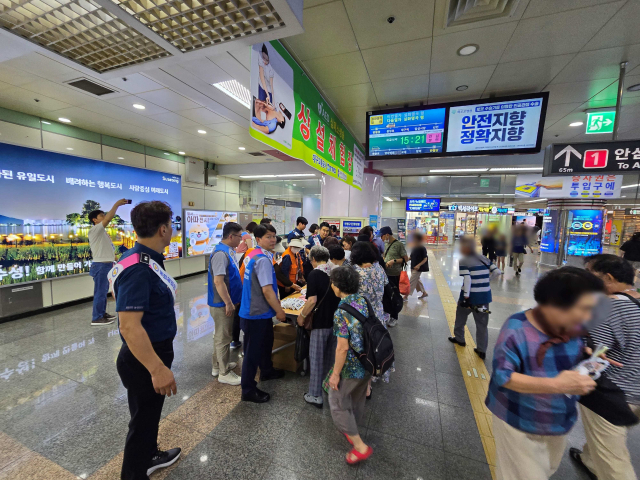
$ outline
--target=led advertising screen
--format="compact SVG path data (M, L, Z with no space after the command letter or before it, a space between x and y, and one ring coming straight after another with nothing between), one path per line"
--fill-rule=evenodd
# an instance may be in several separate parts
M88 214L97 208L107 212L117 200L125 198L133 202L119 208L107 231L116 248L116 258L136 241L130 219L130 210L141 201L160 200L168 203L174 213L174 221L179 222L181 210L181 177L175 175L40 150L0 143L0 191L4 195L0 206L0 285L12 284L60 277L89 272L92 257L88 241L89 223ZM182 249L182 236L179 223L176 222L170 246L165 251L165 259L180 258Z
M543 219L540 249L542 252L551 253L558 253L557 228L559 213L557 210L553 210L544 215Z
M224 225L229 222L238 222L238 212L206 211L184 210L184 226L185 248L186 256L193 256L206 254L210 254L222 238L223 230Z
M437 212L440 210L440 206L441 198L408 198L406 201L406 211L411 212Z
M443 152L444 131L446 108L437 108L435 109L424 109L402 112L374 115L369 118L368 143L369 155L373 157L416 155L426 155Z
M571 210L569 213L569 239L567 247L567 254L575 256L587 256L602 253L603 212L599 210Z

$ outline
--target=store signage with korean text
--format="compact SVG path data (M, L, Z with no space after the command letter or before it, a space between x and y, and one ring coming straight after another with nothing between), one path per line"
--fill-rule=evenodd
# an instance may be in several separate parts
M413 212L436 212L440 210L440 198L408 198L406 201L406 211Z
M546 147L545 154L543 176L567 176L584 173L593 174L616 174L620 175L629 174L637 175L640 171L640 140L632 140L628 141L604 142L565 144L553 144Z
M515 210L513 207L484 206L470 205L449 205L449 211L455 211L471 213L478 212L478 213L495 214L513 214Z

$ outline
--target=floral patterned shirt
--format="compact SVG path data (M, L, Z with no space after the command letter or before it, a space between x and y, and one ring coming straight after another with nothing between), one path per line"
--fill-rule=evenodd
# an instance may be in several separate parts
M360 285L358 293L368 299L372 306L376 316L385 327L389 321L389 314L384 312L383 306L384 286L389 282L386 273L380 264L376 262L371 267L365 268L355 265L353 267L360 276Z
M355 318L344 310L338 308L334 315L334 323L333 332L335 336L348 339L351 348L348 350L346 360L341 373L341 378L360 379L366 377L366 371L354 353L354 350L359 353L364 350L362 324ZM368 317L368 308L365 299L359 294L353 294L341 299L340 304L346 303L353 307L364 315Z

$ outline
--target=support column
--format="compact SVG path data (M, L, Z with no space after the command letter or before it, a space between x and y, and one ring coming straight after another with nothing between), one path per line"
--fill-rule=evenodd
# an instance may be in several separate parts
M372 215L377 216L379 223L382 212L382 191L383 179L382 172L370 169L366 169L364 174L362 190L358 190L334 178L323 174L321 184L321 203L320 216L327 217L363 217L367 219Z

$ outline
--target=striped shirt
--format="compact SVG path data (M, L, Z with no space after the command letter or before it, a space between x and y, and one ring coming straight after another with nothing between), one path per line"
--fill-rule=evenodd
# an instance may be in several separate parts
M596 344L603 344L610 348L605 355L610 358L623 364L622 368L611 365L603 374L624 391L630 403L640 404L640 307L623 295L618 295L609 301L610 309L608 315L601 321L594 324L590 329L590 334Z
M484 256L475 254L463 257L459 262L459 273L463 278L469 277L470 281L469 296L469 300L472 305L482 305L489 304L492 300L490 281L491 273L497 269L496 265ZM463 284L463 290L460 296L465 296L464 283Z

